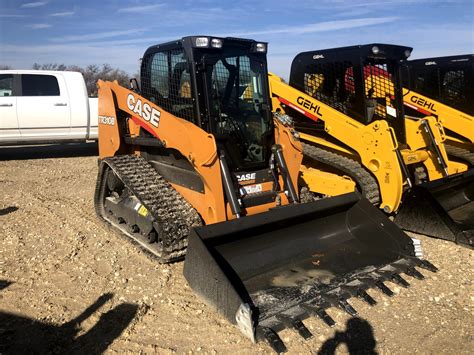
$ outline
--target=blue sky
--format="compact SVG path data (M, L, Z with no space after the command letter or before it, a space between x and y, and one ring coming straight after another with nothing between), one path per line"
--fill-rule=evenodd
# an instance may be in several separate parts
M473 53L473 0L308 0L304 1L284 0L269 0L217 1L203 0L165 1L133 0L127 1L91 0L0 0L0 64L10 65L17 69L28 69L35 63L58 63L83 65L108 63L132 74L138 71L138 61L148 46L187 35L204 34L245 37L269 42L269 70L287 78L292 59L296 54L302 51L376 42L400 44L414 47L412 58L443 55Z

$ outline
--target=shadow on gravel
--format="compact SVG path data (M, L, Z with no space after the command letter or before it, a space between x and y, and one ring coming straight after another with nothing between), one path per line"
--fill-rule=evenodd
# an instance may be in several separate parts
M0 216L6 215L10 213L14 212L18 210L18 207L14 206L12 206L2 209L0 209Z
M89 143L75 143L61 144L39 145L8 146L0 147L0 161L11 160L44 159L51 158L79 157L90 156L98 156L98 144L94 142Z
M75 353L96 354L103 353L114 340L123 332L136 316L138 309L136 304L124 303L101 315L96 324L85 333L77 337L81 329L79 325L93 314L108 301L112 298L113 294L104 294L78 316L72 320L60 326L6 312L0 312L0 354L37 353Z
M2 289L6 288L13 283L13 282L6 280L0 279L0 290L4 290Z
M375 350L376 342L373 332L372 326L365 320L359 317L349 318L346 324L346 331L342 332L336 331L334 337L327 340L322 346L318 352L318 355L324 355L335 354L337 347L342 344L346 344L349 354L368 354L366 355L378 354Z

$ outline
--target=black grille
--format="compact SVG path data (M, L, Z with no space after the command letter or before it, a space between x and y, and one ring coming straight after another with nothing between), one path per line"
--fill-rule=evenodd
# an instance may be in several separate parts
M189 65L182 48L177 48L171 50L153 53L147 56L143 59L142 66L141 80L142 86L142 95L175 116L194 122L195 116L191 90L191 79L189 71Z
M304 75L304 91L309 95L347 115L365 124L379 119L386 120L398 116L396 99L397 95L394 77L390 66L385 63L377 63L366 60L362 66L354 65L349 61L340 61L307 65L307 69Z
M420 73L414 73L414 90L419 93L435 100L440 101L448 105L456 107L462 106L466 100L466 97L464 89L465 85L464 70L456 70L444 71L439 68L432 68L431 70L427 70Z
M309 95L342 112L346 113L351 100L351 93L344 84L345 78L345 74L348 69L352 69L351 63L347 61L342 62L337 62L308 65L308 69L304 76L304 91Z
M442 84L442 89L444 93L445 100L453 106L461 106L466 100L466 94L463 90L465 86L464 70L452 70L445 73Z

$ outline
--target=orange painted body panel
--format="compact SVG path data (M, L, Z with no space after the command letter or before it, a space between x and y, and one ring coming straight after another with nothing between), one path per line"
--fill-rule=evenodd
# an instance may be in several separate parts
M126 119L131 137L138 137L140 129L145 129L163 143L165 148L177 150L187 158L201 178L204 186L204 193L197 192L182 186L171 184L198 212L206 224L210 224L232 219L232 214L225 200L216 142L213 135L208 133L192 123L173 115L137 94L113 82L99 81L99 159L124 154L140 154L140 147L125 144L119 133L119 126ZM302 161L302 149L300 144L293 136L289 128L276 121L275 126L276 143L281 145L283 149L283 154L296 190L300 165ZM275 207L275 203L247 208L244 214L253 214L266 211L270 208ZM281 204L288 204L288 200L285 194L281 192ZM271 184L263 184L263 191L271 189ZM284 185L280 175L280 186Z

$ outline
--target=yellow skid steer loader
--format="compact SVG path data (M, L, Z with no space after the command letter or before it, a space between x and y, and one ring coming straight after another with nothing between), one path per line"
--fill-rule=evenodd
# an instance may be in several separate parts
M347 176L354 182L355 187L374 204L388 213L395 215L395 222L405 229L453 241L472 247L474 239L472 216L472 184L474 177L466 162L449 160L444 144L444 132L436 117L413 117L404 114L401 80L401 64L411 54L411 48L384 44L372 44L299 53L293 60L289 85L271 73L269 78L274 110L291 116L302 141L305 157L301 175L311 191L324 195L336 195L350 188ZM339 176L341 189L332 191L328 188L334 186L327 174Z

